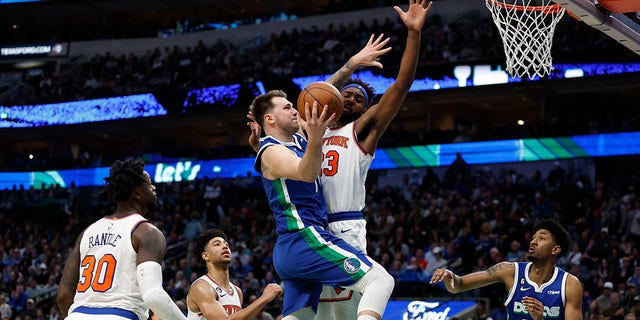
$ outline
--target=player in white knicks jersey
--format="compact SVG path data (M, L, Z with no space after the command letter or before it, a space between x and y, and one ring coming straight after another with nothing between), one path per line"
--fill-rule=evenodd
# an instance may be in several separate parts
M400 18L408 29L406 44L396 81L390 86L375 105L371 105L375 94L373 88L359 79L347 79L354 70L348 63L327 81L339 88L342 94L344 107L338 126L327 129L322 141L322 151L324 159L320 175L329 217L329 231L366 254L366 223L361 212L364 208L366 195L365 184L366 177L377 147L378 141L400 109L415 77L420 45L421 31L431 6L430 2L425 8L426 0L410 2L409 9L405 12L398 7L394 7ZM360 293L324 286L316 318L320 320L333 319L355 319Z
M276 284L269 284L265 287L261 296L246 308L242 309L243 297L241 289L231 283L229 277L229 265L231 261L231 254L226 235L220 229L209 229L202 233L195 241L193 256L199 257L201 262L206 263L207 273L194 281L191 286L187 298L188 320L234 319L253 320L260 314L264 306L282 293L282 288Z
M57 301L62 317L69 320L83 319L120 320L124 319L137 320L147 320L150 308L162 319L187 319L162 287L162 270L161 263L166 251L166 239L160 230L146 220L142 215L156 204L156 192L149 175L144 169L144 162L139 159L128 159L124 161L117 161L111 166L109 177L105 178L106 184L104 189L111 201L116 203L116 209L114 213L97 221L84 230L79 236L67 259L57 293Z

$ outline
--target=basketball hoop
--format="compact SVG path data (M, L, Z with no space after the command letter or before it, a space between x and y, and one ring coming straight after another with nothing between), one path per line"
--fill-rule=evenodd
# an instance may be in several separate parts
M485 0L502 39L506 58L507 72L514 77L522 77L527 76L530 80L538 76L543 77L547 75L554 69L552 64L551 49L554 31L557 23L565 13L565 9L549 0Z

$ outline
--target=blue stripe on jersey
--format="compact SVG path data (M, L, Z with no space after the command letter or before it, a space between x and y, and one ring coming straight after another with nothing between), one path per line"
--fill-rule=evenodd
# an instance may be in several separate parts
M261 177L266 194L272 211L276 220L276 233L281 234L301 230L310 226L317 226L326 227L328 223L327 218L326 207L319 182L319 177L314 183L292 180L283 178L272 180ZM262 139L255 165L257 171L259 171L261 155L264 150L270 146L278 144L282 145L295 153L299 157L303 157L307 142L301 135L295 134L295 142L283 142L269 136Z
M123 317L132 320L137 320L139 319L137 315L131 311L118 308L96 308L81 306L74 309L71 313L78 313L96 315L115 315Z
M565 303L564 305L565 288L567 273L563 270L557 267L555 269L554 274L548 282L540 286L530 280L527 274L531 265L531 262L516 262L516 276L514 280L513 288L511 289L512 295L505 303L507 310L507 315L509 320L517 320L532 319L521 302L525 296L532 297L542 302L544 308L543 319L564 319L564 315Z

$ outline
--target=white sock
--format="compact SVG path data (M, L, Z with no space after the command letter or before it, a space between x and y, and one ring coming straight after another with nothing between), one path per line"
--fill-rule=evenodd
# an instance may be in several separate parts
M361 315L357 317L357 320L378 320L378 319L370 315Z

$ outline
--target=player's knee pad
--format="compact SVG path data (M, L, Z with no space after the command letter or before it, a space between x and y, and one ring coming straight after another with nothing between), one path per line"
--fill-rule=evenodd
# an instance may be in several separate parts
M387 302L393 291L395 284L393 277L380 265L378 263L374 262L371 268L359 281L354 284L354 288L358 291L362 292L362 296L358 308L358 313L364 310L368 310L376 312L381 316L384 312Z

